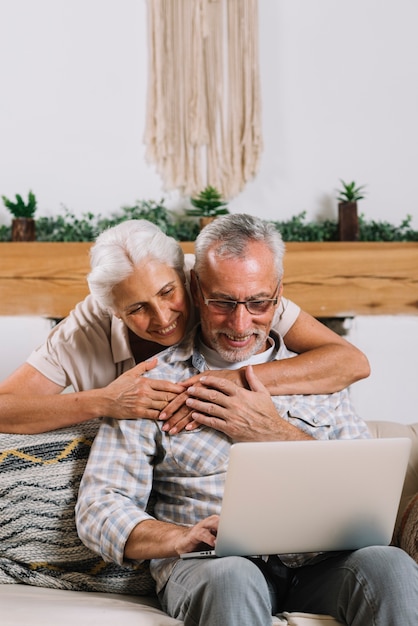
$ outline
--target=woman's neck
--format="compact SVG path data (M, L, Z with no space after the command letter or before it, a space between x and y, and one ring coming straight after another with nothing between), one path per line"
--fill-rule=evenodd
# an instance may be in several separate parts
M157 354L162 351L166 347L154 342L148 341L139 337L129 329L128 330L129 342L135 362L138 363L147 359Z

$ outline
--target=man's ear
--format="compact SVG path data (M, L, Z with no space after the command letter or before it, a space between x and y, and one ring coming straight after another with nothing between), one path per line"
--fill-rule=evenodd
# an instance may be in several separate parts
M190 272L190 289L194 304L198 309L199 307L199 292L196 275L195 271L192 269Z
M278 294L278 295L279 300L282 296L283 292L283 284L282 280L280 280Z

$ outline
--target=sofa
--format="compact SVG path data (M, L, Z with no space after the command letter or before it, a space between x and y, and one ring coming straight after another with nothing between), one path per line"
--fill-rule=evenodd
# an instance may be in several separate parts
M174 626L183 623L163 613L153 592L153 582L150 576L147 562L128 568L105 563L82 544L77 536L74 520L74 509L79 483L99 422L93 421L72 427L38 435L0 435L0 602L2 623L6 626L96 626L108 626L120 623L126 626ZM376 421L367 423L374 437L409 437L412 441L411 453L392 542L418 560L418 423L407 425L393 422ZM286 613L272 617L272 624L285 624L289 626L338 626L338 622L328 616L312 615L300 613Z

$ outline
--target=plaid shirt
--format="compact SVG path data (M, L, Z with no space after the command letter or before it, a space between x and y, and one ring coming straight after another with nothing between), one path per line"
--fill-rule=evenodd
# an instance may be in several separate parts
M94 442L85 473L81 483L76 511L77 525L81 539L93 550L101 554L105 560L124 564L124 546L133 528L143 520L155 518L164 521L189 526L212 514L219 514L231 442L225 434L205 427L171 436L162 431L160 422L146 419L132 420L105 419ZM294 395L273 397L273 401L280 415L286 420L317 439L360 438L370 437L365 423L355 415L350 402L348 390L325 395ZM171 347L158 355L158 366L146 374L150 377L178 382L207 369L205 361L195 347L193 331L181 344ZM157 583L158 591L167 582L177 558L151 560L151 571ZM278 336L272 333L275 343L274 359L290 358L294 354L288 351ZM298 566L310 559L312 555L287 555L281 559L289 566ZM154 518L146 511L151 491L155 494Z

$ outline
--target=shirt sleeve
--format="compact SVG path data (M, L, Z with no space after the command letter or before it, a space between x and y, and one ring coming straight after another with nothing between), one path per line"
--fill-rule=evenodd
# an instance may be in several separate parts
M90 295L85 300L78 304L70 314L52 330L45 342L31 353L26 361L49 379L64 388L72 384L75 391L80 391L104 387L116 378L116 373L110 338L111 332L111 320L109 314L100 308Z
M284 337L295 322L300 312L300 307L292 301L286 298L282 297L280 301L279 306L274 319L273 324L273 329L283 337Z
M146 511L152 486L153 472L152 460L156 453L154 440L155 436L156 423L150 420L120 420L106 419L101 426L93 444L89 459L80 486L77 505L75 510L77 530L82 541L93 551L100 554L105 561L125 564L124 557L125 544L134 527L142 521L153 518Z

